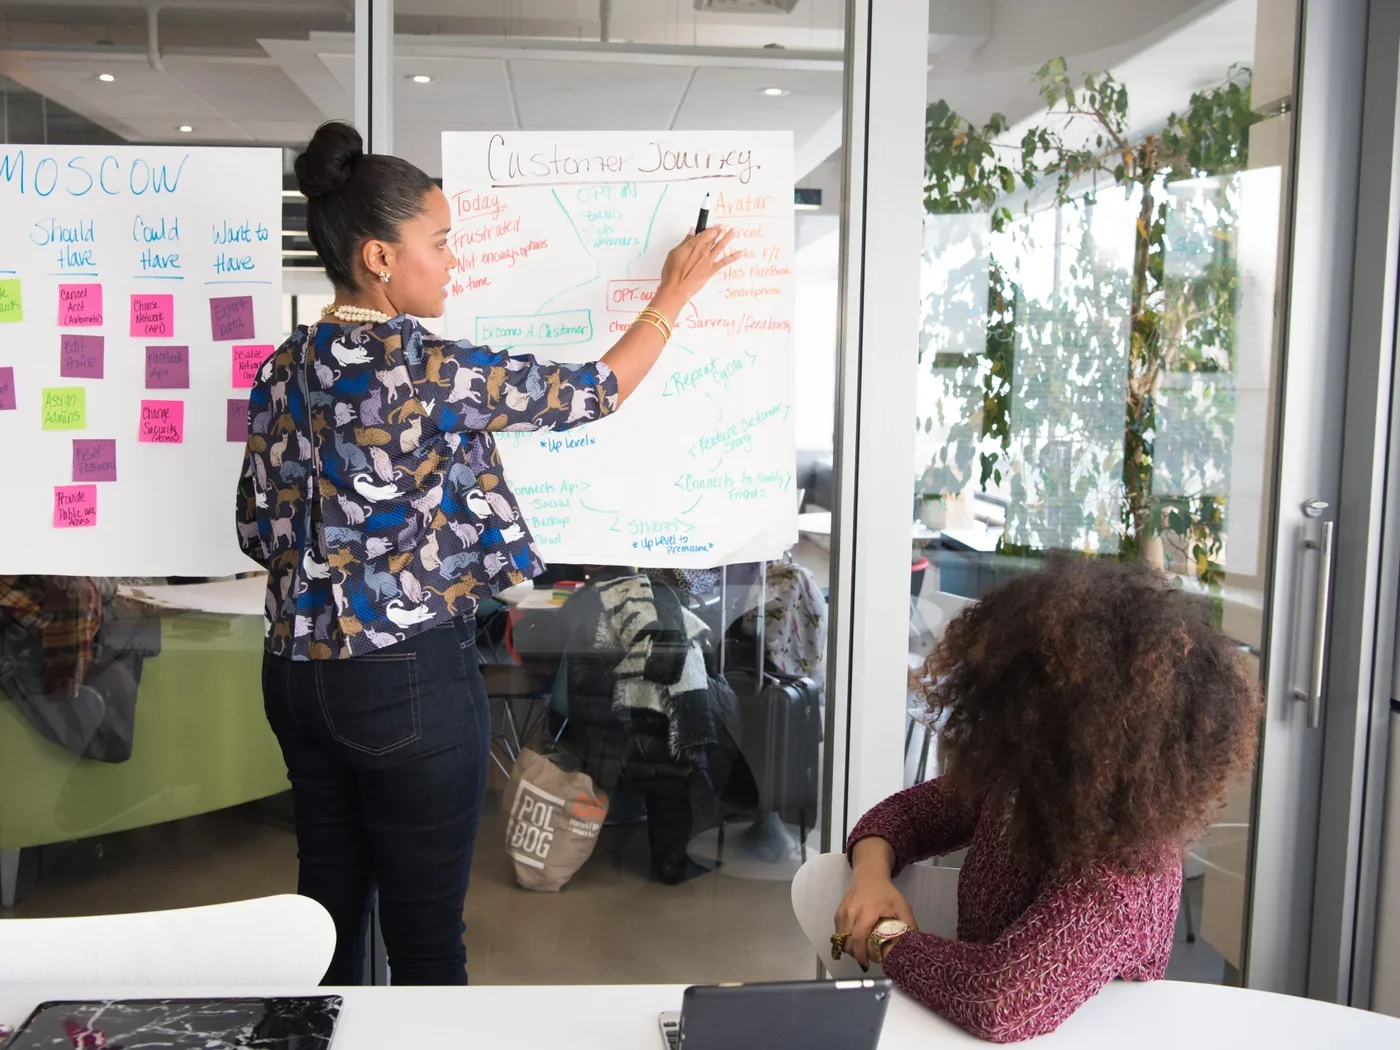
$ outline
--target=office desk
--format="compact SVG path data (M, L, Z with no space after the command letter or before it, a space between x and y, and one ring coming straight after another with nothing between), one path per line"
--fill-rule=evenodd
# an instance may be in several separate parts
M463 989L360 988L340 991L346 1000L333 1050L471 1046L522 1050L661 1050L656 1017L663 1010L678 1009L683 989L678 986L479 986ZM1333 1050L1400 1046L1400 1020L1304 999L1213 986L1164 981L1142 986L1115 981L1054 1033L1033 1042L1035 1047L1094 1048L1100 1050L1194 1048ZM938 1047L988 1047L900 994L893 1000L880 1044L881 1050L926 1050ZM103 998L90 990L0 986L0 1023L15 1026L43 1000ZM107 989L106 997L140 998L221 994L212 990ZM264 995L280 993L247 989L231 994ZM285 989L279 994L306 993L307 989Z

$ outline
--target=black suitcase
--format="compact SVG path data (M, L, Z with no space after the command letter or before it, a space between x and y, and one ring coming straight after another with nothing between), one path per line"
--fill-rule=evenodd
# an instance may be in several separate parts
M749 769L756 792L755 808L762 812L777 812L784 821L811 828L819 805L821 776L820 750L823 729L820 690L811 679L766 673L760 683L752 670L731 669L724 675L738 698L741 720L741 736L737 741L740 753Z

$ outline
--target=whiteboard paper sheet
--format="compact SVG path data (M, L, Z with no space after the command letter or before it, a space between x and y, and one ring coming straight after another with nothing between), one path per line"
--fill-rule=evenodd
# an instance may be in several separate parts
M716 277L674 324L675 336L642 386L615 416L567 433L501 434L500 446L510 482L546 561L693 568L778 558L796 541L795 433L792 412L794 361L792 338L793 186L791 133L695 132L443 133L444 188L454 215L451 244L460 261L441 326L448 336L569 364L597 360L625 331L656 290L665 255L693 227L705 193L712 194L711 225L734 226L743 258Z
M0 573L111 576L224 576L254 568L236 544L234 495L244 447L249 359L263 360L281 339L281 151L274 149L0 145L0 445L8 466Z

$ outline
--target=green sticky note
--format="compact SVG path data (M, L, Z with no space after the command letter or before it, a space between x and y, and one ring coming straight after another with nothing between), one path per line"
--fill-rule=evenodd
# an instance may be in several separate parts
M85 387L62 387L60 388L43 388L42 393L42 430L81 430L86 428Z
M11 322L21 322L23 318L23 310L20 281L18 278L0 279L0 323Z

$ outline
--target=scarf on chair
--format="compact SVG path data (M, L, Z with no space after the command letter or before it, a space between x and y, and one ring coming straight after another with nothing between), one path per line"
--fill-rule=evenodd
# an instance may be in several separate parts
M694 760L717 741L702 645L709 629L702 619L683 607L673 591L665 587L654 590L648 576L630 576L603 584L597 588L603 609L603 626L625 652L615 668L614 708L618 710L646 710L662 715L668 721L669 749L674 757Z

